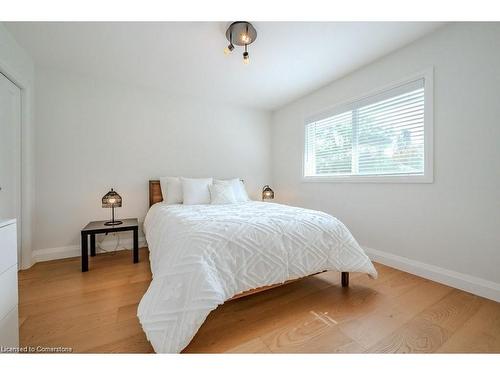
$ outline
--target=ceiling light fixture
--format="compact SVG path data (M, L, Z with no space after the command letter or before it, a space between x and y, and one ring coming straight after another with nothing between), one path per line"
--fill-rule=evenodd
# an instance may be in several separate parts
M239 46L244 46L243 61L245 64L249 64L250 60L249 59L248 46L255 41L257 36L257 32L251 23L244 21L238 21L232 23L228 28L226 32L226 37L229 41L229 45L224 49L224 54L229 55L234 49L234 45Z

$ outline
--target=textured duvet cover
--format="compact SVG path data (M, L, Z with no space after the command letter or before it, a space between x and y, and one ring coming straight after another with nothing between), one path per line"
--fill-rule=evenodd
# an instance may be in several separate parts
M368 273L372 278L377 275L373 265L348 230L339 220L323 212L276 204L250 201L245 203L222 205L167 205L160 203L153 205L145 218L144 229L149 248L153 279L138 308L138 316L145 332L155 351L161 353L176 353L181 351L192 339L210 312L236 294L255 288L283 282L326 270Z

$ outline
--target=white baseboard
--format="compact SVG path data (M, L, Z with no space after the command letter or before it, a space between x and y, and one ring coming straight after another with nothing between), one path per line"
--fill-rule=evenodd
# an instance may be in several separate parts
M81 256L81 249L80 245L71 245L69 246L34 250L32 254L32 265L38 262ZM131 237L126 239L120 239L120 246L117 251L125 250L133 248L133 241ZM112 252L116 246L116 242L115 238L110 240L106 240L101 243L102 247ZM147 244L144 236L139 236L139 247L145 247ZM96 252L97 254L106 252L96 248Z
M483 297L500 302L500 284L487 280L436 266L367 247L363 247L367 255L374 261L409 273L459 289ZM79 245L73 245L64 247L53 248L34 250L32 256L33 264L44 261L73 257L77 257L81 255L81 249ZM120 247L131 249L133 246L131 237L126 239L120 239ZM100 244L107 249L114 249L116 243L114 239L104 241ZM139 247L148 246L144 236L139 236ZM97 253L103 252L98 249Z
M362 247L373 262L374 261L406 272L450 286L483 297L500 302L500 284L491 281L428 264L404 257L381 251L366 247Z

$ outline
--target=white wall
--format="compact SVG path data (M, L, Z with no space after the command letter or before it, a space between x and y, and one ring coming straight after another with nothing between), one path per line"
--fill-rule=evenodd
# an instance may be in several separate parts
M35 133L33 114L34 78L34 64L31 58L22 47L18 45L14 39L1 23L0 25L0 72L6 76L16 85L21 89L21 197L21 219L17 226L20 233L21 249L21 258L18 262L22 268L28 268L32 262L32 215L34 204L34 157L33 153L34 145L34 131Z
M2 67L8 68L6 74L21 78L26 81L32 81L34 76L34 67L32 59L26 52L15 40L5 27L0 22L0 60Z
M374 249L494 282L500 282L500 101L500 23L471 24L450 25L327 86L275 112L272 121L273 181L277 200L305 207L323 210L337 217L347 225L361 244ZM434 184L394 184L301 182L304 118L348 99L359 96L434 65Z
M108 219L111 210L101 208L101 197L113 186L123 198L123 207L115 210L118 217L138 217L142 221L148 209L148 180L167 175L177 175L198 177L211 176L222 178L240 177L244 179L250 195L256 198L262 186L270 181L270 113L214 103L201 102L188 98L173 98L150 90L101 81L90 78L37 67L36 72L37 95L36 100L37 137L36 142L36 207L34 245L38 259L45 259L43 249L63 248L56 256L71 255L63 249L78 251L80 230L88 221Z

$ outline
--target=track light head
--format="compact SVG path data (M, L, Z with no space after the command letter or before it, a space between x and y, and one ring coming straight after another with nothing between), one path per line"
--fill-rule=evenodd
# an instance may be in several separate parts
M224 50L225 55L229 55L234 49L234 46L231 42Z

